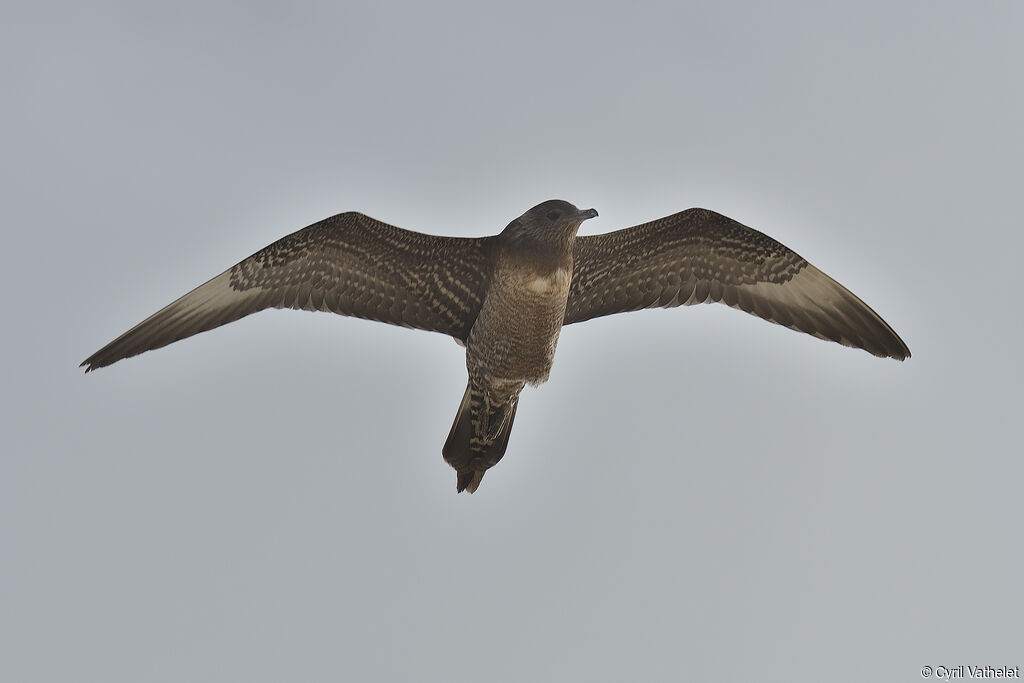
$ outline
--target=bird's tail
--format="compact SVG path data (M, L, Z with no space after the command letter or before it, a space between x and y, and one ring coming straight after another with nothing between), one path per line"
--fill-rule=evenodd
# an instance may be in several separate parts
M499 462L506 450L519 399L518 391L502 403L494 403L483 388L477 386L470 380L443 450L444 459L457 471L457 492L467 490L472 494L479 486L485 471Z

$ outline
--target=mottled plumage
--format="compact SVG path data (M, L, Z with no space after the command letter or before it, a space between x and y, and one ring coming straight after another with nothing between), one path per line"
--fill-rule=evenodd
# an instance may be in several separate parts
M578 237L574 249L574 269L565 320L567 324L615 313L650 308L720 302L790 328L849 346L863 349L874 355L902 360L910 356L909 349L887 323L857 297L780 242L713 211L694 208L635 227L601 235Z
M466 346L469 383L442 454L458 472L457 489L475 491L485 472L504 456L522 388L548 379L561 326L609 314L647 308L720 302L796 330L900 361L910 356L909 349L881 317L849 291L776 240L712 211L692 209L635 227L601 235L576 237L581 222L598 214L553 199L529 210L496 236L472 239L435 236L404 230L353 212L336 215L282 238L155 313L82 362L87 372L224 324L269 307L327 311L447 334Z

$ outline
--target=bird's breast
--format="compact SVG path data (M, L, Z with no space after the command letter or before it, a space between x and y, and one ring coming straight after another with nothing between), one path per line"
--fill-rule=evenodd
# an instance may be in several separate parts
M537 384L546 380L550 371L560 330L563 323L571 276L571 267L559 266L551 270L507 263L499 267L469 336L467 347L467 361L471 374L494 380L515 380Z
M523 278L523 286L526 291L533 294L542 295L552 295L568 290L571 274L570 270L563 267L559 267L552 272L547 274L537 273L527 273Z

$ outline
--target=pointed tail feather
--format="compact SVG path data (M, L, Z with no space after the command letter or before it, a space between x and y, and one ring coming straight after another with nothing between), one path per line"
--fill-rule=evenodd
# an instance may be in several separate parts
M518 403L518 392L508 400L498 405L490 404L483 389L475 386L471 379L468 384L450 433L442 451L445 459L457 472L457 492L466 490L473 494L479 486L485 471L499 462L506 450Z
M457 492L461 493L462 491L467 490L471 494L475 492L479 486L484 474L484 470L461 470L457 472Z

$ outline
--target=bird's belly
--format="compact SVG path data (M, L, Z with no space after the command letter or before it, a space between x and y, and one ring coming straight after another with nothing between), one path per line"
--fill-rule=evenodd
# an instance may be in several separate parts
M548 378L552 364L559 334L564 320L570 273L562 268L548 274L524 273L507 280L505 286L490 291L467 341L467 363L470 373L496 382L515 381L539 384Z

